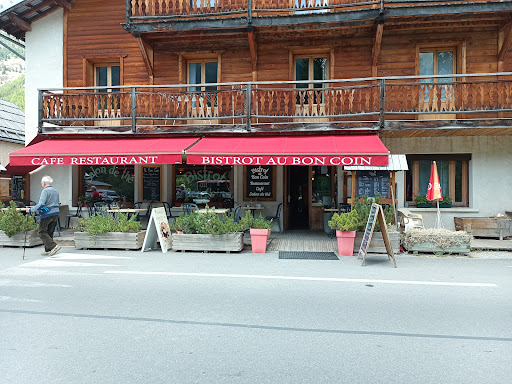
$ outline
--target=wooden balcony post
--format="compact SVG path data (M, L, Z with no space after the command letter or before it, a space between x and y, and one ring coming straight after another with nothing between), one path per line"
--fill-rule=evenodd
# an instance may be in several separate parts
M132 106L132 119L131 128L133 133L136 133L137 130L136 125L137 104L136 97L136 88L134 87L133 86L131 90Z
M43 90L38 89L38 133L42 133L43 123L44 112L43 109Z
M379 118L380 128L382 129L384 128L385 120L385 79L381 79L380 84L380 113Z
M129 28L130 25L130 19L132 15L132 0L126 0L126 23Z
M246 127L247 131L251 131L251 83L247 83L246 96L246 104L247 102L246 109Z

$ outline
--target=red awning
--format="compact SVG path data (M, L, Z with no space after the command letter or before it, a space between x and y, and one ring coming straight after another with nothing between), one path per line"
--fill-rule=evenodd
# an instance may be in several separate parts
M141 164L181 164L183 150L191 145L199 139L193 137L187 138L125 138L115 139L49 139L10 153L10 165L18 166L23 165L116 165Z
M283 136L261 137L208 137L201 140L186 151L188 164L242 165L363 165L388 166L388 151L377 135L352 135L334 136Z

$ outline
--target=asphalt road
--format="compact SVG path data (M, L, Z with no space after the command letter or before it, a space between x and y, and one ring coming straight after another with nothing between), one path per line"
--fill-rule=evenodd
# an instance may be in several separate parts
M308 260L279 260L276 254L197 254L185 253L80 251L65 247L55 258L39 257L40 249L29 249L27 260L21 261L21 250L0 249L0 381L5 383L302 383L507 383L512 376L512 257L494 260L400 256L396 270L385 256L369 256L363 268L355 257L345 257L338 261Z

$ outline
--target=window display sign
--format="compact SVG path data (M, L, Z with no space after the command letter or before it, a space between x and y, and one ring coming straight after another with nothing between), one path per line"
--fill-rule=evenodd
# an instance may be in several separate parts
M275 167L271 166L259 165L257 166L248 166L244 167L244 200L268 200L275 201Z
M20 200L24 198L24 177L21 175L12 175L11 178L11 199L14 200Z
M161 201L161 168L157 166L158 167L142 167L142 187L143 201Z
M357 196L361 197L365 195L369 197L375 197L378 193L382 198L389 198L389 171L357 171Z

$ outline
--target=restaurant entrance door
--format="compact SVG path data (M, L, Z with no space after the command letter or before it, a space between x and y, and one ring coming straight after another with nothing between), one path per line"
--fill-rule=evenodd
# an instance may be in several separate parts
M310 172L309 167L299 166L287 166L287 189L287 208L285 214L287 217L288 229L309 229L309 211L308 203L310 200L309 195L308 180Z

